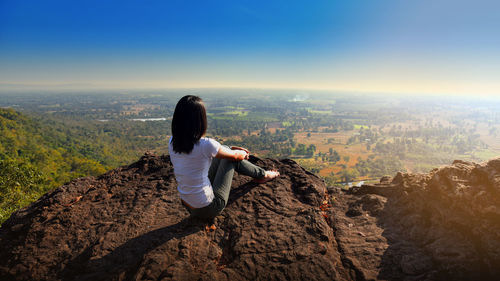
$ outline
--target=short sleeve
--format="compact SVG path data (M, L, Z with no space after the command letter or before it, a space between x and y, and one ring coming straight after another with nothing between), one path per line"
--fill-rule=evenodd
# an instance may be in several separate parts
M206 142L204 144L203 150L204 154L208 157L215 157L217 154L221 146L221 144L217 141L213 139L209 138L206 138Z

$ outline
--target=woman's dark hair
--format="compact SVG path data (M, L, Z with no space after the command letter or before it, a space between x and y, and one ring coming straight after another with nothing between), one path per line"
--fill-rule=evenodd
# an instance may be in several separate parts
M195 145L206 132L207 126L206 110L203 101L199 96L188 95L181 98L177 104L173 116L171 129L172 131L172 142L173 150L178 153L190 153Z

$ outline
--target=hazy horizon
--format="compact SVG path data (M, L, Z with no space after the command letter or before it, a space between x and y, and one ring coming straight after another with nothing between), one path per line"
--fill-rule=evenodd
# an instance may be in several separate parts
M413 93L401 93L357 91L347 91L323 89L274 88L262 88L224 87L203 87L151 88L105 88L81 87L73 87L73 85L59 85L59 87L43 87L44 85L34 85L31 87L21 87L5 87L0 83L0 96L24 95L31 96L43 95L46 96L66 94L77 95L133 95L142 94L148 96L170 96L174 95L181 96L187 94L193 94L203 97L223 94L240 95L245 95L252 94L260 96L272 96L276 95L283 96L306 96L305 102L310 98L322 96L330 98L343 97L369 97L385 99L387 101L394 99L400 99L403 101L408 99L426 101L446 101L463 103L464 102L482 103L494 102L490 105L495 106L500 104L500 95L471 94Z

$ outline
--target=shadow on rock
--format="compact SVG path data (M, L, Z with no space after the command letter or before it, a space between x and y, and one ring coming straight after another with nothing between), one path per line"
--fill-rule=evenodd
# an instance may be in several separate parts
M61 272L61 278L75 280L109 280L111 276L115 276L119 275L127 280L131 279L136 272L137 267L141 262L144 256L157 247L164 244L173 239L179 239L198 232L202 230L207 221L190 217L188 217L177 223L172 225L154 230L132 239L128 241L103 257L95 259L91 259L92 249L96 244L88 248L80 255L68 263L65 270ZM82 274L75 275L78 271Z

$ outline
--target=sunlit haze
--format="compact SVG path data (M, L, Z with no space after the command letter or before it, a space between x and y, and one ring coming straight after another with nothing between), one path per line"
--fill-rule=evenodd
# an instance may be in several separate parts
M412 1L128 1L23 1L5 0L0 2L0 89L144 89L221 87L254 88L325 89L349 91L412 94L438 94L500 96L500 32L499 1L432 0Z

